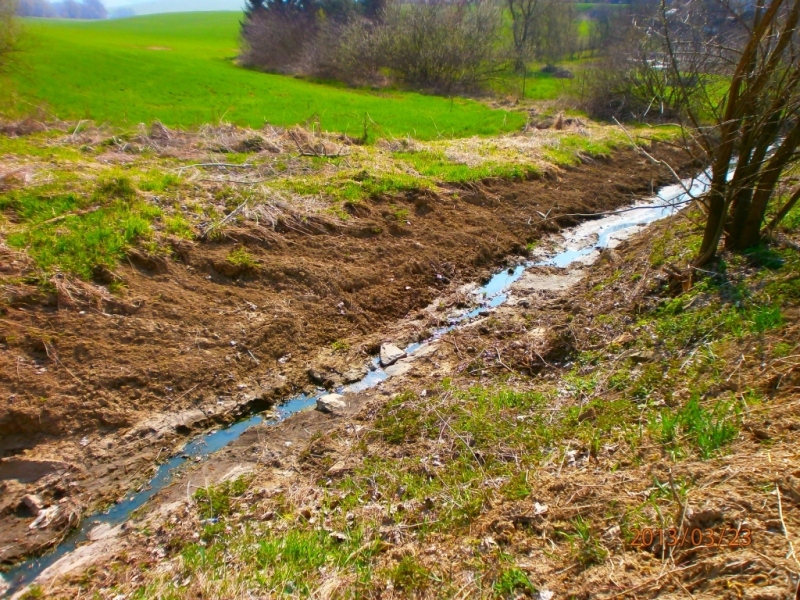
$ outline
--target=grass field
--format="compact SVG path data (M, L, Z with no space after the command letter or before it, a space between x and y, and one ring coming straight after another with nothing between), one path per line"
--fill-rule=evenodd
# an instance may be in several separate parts
M519 128L525 123L524 114L492 109L478 102L398 92L353 90L281 76L250 71L237 67L239 12L165 14L101 22L46 20L25 20L25 34L11 83L12 111L25 112L41 105L62 119L90 119L122 126L159 120L170 126L188 126L224 120L241 125L260 126L265 122L281 126L319 119L322 129L362 135L366 116L370 136L410 136L420 139L494 134Z

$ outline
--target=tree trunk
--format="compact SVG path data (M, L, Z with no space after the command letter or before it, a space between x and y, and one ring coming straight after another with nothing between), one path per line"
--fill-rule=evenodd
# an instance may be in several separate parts
M737 239L732 240L735 249L743 249L755 246L761 241L761 228L765 217L769 202L782 173L791 160L794 153L800 143L800 122L794 128L782 141L779 147L763 169L743 228Z
M700 267L708 263L715 258L718 245L724 229L724 222L726 214L726 204L724 196L719 193L713 193L709 192L709 207L703 239L701 247L697 257L694 262L694 266Z
M800 199L800 187L797 187L790 198L778 212L766 227L766 232L769 233L773 232L777 226L788 214Z

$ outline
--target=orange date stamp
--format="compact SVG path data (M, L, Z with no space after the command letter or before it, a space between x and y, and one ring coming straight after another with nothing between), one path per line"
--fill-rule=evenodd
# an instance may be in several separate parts
M648 548L655 544L668 547L716 548L729 547L746 547L752 545L752 533L749 527L742 526L738 528L730 527L723 527L715 529L687 528L680 529L674 528L644 528L631 530L634 536L631 546L635 547Z

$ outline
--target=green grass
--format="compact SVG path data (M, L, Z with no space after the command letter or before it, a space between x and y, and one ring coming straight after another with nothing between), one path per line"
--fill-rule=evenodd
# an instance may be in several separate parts
M421 175L431 177L443 182L458 183L478 180L491 177L499 177L513 179L518 179L537 174L538 170L535 165L511 164L504 164L488 162L476 167L451 162L441 153L426 151L417 152L395 152L394 157L406 161Z
M476 101L387 91L352 90L278 75L261 73L237 67L239 12L209 12L160 15L96 22L27 19L24 23L25 34L12 84L17 94L16 111L25 111L41 103L62 119L88 119L123 126L160 120L168 126L189 126L221 120L258 127L266 123L285 126L318 119L323 129L361 136L366 115L370 138L409 135L418 139L495 134L520 128L526 120L523 113L494 110Z
M25 224L25 228L9 233L7 243L14 248L24 248L42 270L50 271L57 267L89 279L97 266L113 268L129 246L140 240L150 238L152 221L163 214L158 207L140 200L129 179L122 177L114 177L100 182L92 196L60 192L50 194L41 190L22 191L0 197L0 211L12 210L17 220Z
M230 264L246 269L255 269L258 265L257 261L243 246L232 250L228 255L226 259Z

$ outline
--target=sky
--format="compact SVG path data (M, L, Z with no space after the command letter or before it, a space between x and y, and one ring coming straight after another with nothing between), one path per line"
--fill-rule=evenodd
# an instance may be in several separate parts
M143 1L121 0L103 0L104 5L109 9L113 9L125 6L132 8L138 15L172 12L207 11L240 11L244 4L244 0L147 0Z

